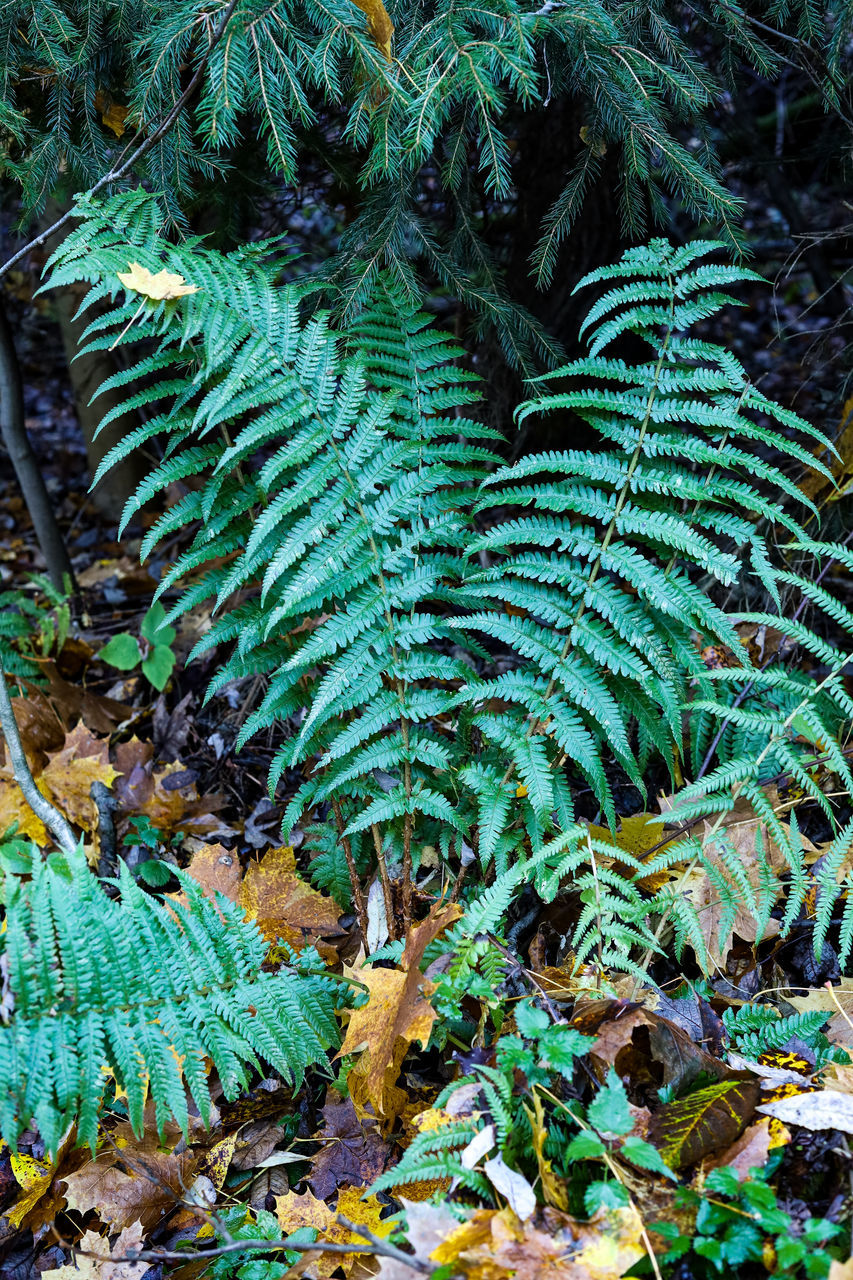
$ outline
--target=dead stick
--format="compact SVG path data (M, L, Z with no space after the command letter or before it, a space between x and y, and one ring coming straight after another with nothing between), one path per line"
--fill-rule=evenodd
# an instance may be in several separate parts
M5 672L0 662L0 727L7 746L14 776L28 805L51 832L65 853L75 853L78 843L65 816L47 800L38 789L32 775L21 741L8 690Z
M396 939L397 935L395 924L392 889L385 859L381 836L377 825L373 823L371 828L377 860L385 907L386 919L389 935L392 940Z

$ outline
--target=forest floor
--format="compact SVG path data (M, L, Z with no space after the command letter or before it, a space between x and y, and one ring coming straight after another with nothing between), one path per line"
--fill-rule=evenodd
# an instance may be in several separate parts
M32 659L34 676L14 705L33 770L95 848L107 871L116 854L105 841L90 786L99 779L113 790L116 850L144 879L154 858L183 866L204 886L248 907L270 938L315 944L328 964L349 973L361 950L357 921L303 880L302 833L281 831L284 800L269 801L265 777L277 743L261 736L235 755L234 742L258 691L250 681L234 682L205 704L211 659L185 663L210 619L203 608L185 618L168 644L177 662L160 692L139 667L123 670L103 660L103 648L118 635L140 636L161 565L139 566L139 543L153 515L132 526L121 540L86 492L86 464L58 331L47 298L35 298L35 265L4 281L25 381L27 424L70 551L83 602L76 617L46 597L37 577L45 571L8 459L0 457L0 591L6 608L37 601L30 637L19 644ZM432 1269L424 1260L442 1225L422 1204L437 1184L411 1184L401 1192L410 1203L409 1238L419 1252L411 1266L381 1243L389 1237L394 1192L359 1199L420 1131L445 1121L434 1101L453 1073L492 1061L482 1047L443 1054L417 1048L414 1033L399 1076L404 1098L389 1122L371 1122L342 1079L310 1078L295 1095L276 1076L263 1079L234 1103L219 1098L213 1125L135 1138L116 1120L96 1161L69 1143L52 1162L34 1130L24 1135L17 1155L0 1150L0 1277L21 1280L59 1270L62 1280L158 1280L168 1269L186 1280L205 1272L204 1250L224 1239L222 1223L238 1241L247 1205L262 1215L255 1235L273 1236L312 1226L324 1239L368 1251L265 1258L222 1253L212 1274L259 1280L291 1274L361 1278L381 1260L382 1276L404 1280ZM722 1065L726 1015L760 992L785 989L784 1011L823 1011L827 1043L853 1052L853 979L843 977L832 945L815 961L808 918L779 947L734 935L719 978L710 984L665 965L655 972L664 994L622 978L583 993L571 980L560 943L575 905L567 895L536 911L524 900L506 925L519 958L507 981L511 998L534 997L553 1019L595 1038L590 1054L603 1075L614 1066L647 1130L663 1089L701 1076L721 1085L737 1067ZM834 308L818 295L803 260L783 276L790 246L771 215L757 205L751 233L768 251L756 266L778 276L776 289L746 290L747 309L728 312L714 339L729 344L772 396L835 436L844 425L847 333ZM853 1165L845 1129L810 1128L807 1117L787 1128L756 1112L756 1097L743 1102L735 1140L717 1116L715 1146L703 1152L704 1169L761 1167L775 1150L774 1205L799 1234L810 1217L849 1228ZM515 1274L606 1280L635 1263L653 1275L648 1232L671 1218L688 1236L697 1231L695 1209L675 1208L664 1179L637 1166L626 1181L645 1226L609 1228L613 1256L602 1262L582 1235L574 1237L574 1271L549 1254L546 1237L565 1245L566 1203L557 1189L537 1226L516 1239ZM794 1040L761 1063L778 1096L807 1094L817 1061L813 1044ZM8 770L0 770L0 832L13 824L40 844L45 830L24 808ZM96 1255L102 1228L124 1245L187 1255L187 1261L112 1261ZM469 1239L469 1254L449 1255L444 1273L494 1277ZM853 1096L853 1067L835 1066L835 1086L846 1107ZM619 817L638 820L639 793L625 786ZM772 1253L788 1228L758 1223ZM827 836L817 816L804 827L818 849ZM532 1043L545 1034L535 1021L516 1027ZM705 1241L724 1237L728 1221L707 1226ZM701 1272L670 1263L667 1273L683 1280ZM718 1270L734 1274L736 1251L728 1252ZM361 1235L335 1221L336 1213L363 1227ZM770 1253L755 1274L777 1270ZM514 1209L516 1190L499 1188ZM412 1017L402 998L395 1017ZM756 1206L732 1210L750 1218ZM843 457L853 472L853 446ZM740 1203L722 1186L727 1205ZM76 1251L79 1271L67 1270Z

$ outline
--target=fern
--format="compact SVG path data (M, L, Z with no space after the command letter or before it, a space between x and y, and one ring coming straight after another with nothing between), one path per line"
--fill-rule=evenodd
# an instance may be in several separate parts
M734 1047L742 1054L757 1060L763 1054L784 1048L790 1041L796 1039L803 1042L810 1048L819 1052L823 1058L827 1057L828 1044L822 1030L830 1016L826 1011L814 1011L783 1015L770 1005L748 1004L736 1009L726 1009L723 1014L723 1025Z
M493 928L523 880L548 897L571 875L584 903L574 940L576 954L640 974L636 959L659 950L660 917L708 964L696 914L672 884L651 894L638 881L683 861L701 863L724 902L724 923L743 905L765 924L774 899L766 857L757 849L758 884L746 877L723 820L740 795L750 798L787 858L793 891L784 923L789 928L804 899L806 879L796 826L789 837L761 795L766 781L781 772L826 807L812 772L818 753L853 788L839 736L853 709L841 677L846 655L785 604L794 590L836 628L852 619L824 588L791 571L777 544L824 561L836 551L810 537L804 524L815 512L786 471L815 461L809 446L821 433L759 392L730 351L690 332L733 300L728 288L755 273L714 262L719 244L697 241L677 249L658 239L580 282L606 285L584 324L591 355L559 370L561 389L526 402L517 416L571 410L599 433L602 451L554 450L502 466L492 451L494 433L465 415L478 391L455 343L409 309L391 282L380 279L369 308L341 335L303 308L304 285L278 283L281 259L270 244L223 256L192 242L176 246L159 234L164 216L151 196L139 192L104 203L81 202L81 223L53 258L53 283L90 282L86 301L110 304L87 330L91 347L146 338L146 355L109 381L149 407L146 424L112 451L105 468L142 440L163 442L163 458L125 513L174 482L193 482L148 532L142 554L185 529L192 539L163 576L158 595L184 585L169 617L212 599L216 618L196 653L220 644L229 651L209 690L246 675L265 678L266 692L239 739L280 725L286 731L269 776L271 789L291 770L303 770L283 823L316 814L309 839L317 881L343 901L349 872L336 845L342 835L354 842L361 871L374 856L400 877L405 905L421 846L432 845L452 864L466 841L497 879L465 923L469 938ZM675 820L717 814L706 848L692 836L662 850L650 864L613 863L575 820L571 784L583 781L615 828L611 779L618 768L640 788L653 753L680 783ZM130 261L179 273L198 290L174 302L140 304L117 281ZM757 666L740 640L739 622L777 629L786 639L777 663ZM648 346L649 356L631 365L609 351L628 332ZM708 642L724 647L731 665L709 671L700 654ZM827 671L816 679L791 665L799 650ZM734 612L721 603L734 590L760 607ZM820 927L827 929L835 898L826 885ZM325 817L332 801L342 829Z
M2 947L9 994L0 1031L0 1133L11 1147L33 1119L48 1149L55 1152L67 1128L76 1121L80 1141L96 1148L99 1113L110 1077L125 1096L133 1130L141 1134L146 1098L154 1101L158 1128L171 1116L187 1131L187 1087L203 1118L209 1115L208 1061L213 1064L228 1098L248 1084L248 1070L264 1060L295 1085L337 1040L333 981L309 976L302 961L274 973L261 971L267 947L258 931L231 903L209 901L191 878L178 871L185 902L160 903L142 890L123 866L119 900L110 899L88 868L84 855L40 857L34 850L31 877L7 872L3 892L5 919Z

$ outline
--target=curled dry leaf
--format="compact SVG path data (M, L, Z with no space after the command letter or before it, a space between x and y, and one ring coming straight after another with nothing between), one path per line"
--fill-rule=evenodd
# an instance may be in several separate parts
M405 1093L395 1087L403 1060L411 1044L417 1042L426 1047L436 1015L428 1000L436 986L419 971L426 947L460 916L461 910L456 904L434 907L427 919L409 929L400 968L391 969L368 965L357 970L354 976L369 988L369 998L366 1004L352 1013L339 1057L359 1052L362 1056L349 1075L350 1092L357 1111L362 1114L369 1103L377 1116L389 1118L400 1113L407 1100Z
M68 1207L84 1214L95 1209L103 1222L117 1229L127 1228L139 1219L147 1232L153 1229L185 1196L193 1181L198 1160L192 1153L148 1151L144 1154L125 1148L117 1151L110 1150L87 1162L81 1169L65 1178L65 1191Z

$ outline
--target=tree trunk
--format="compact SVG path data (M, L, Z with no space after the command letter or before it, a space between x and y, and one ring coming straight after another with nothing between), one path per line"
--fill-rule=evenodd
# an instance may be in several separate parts
M92 311L75 319L87 287L82 285L54 289L51 295L60 328L79 420L85 443L90 474L94 476L99 465L110 449L139 424L136 414L123 414L98 433L102 419L124 398L121 390L109 390L90 403L101 384L117 370L111 352L101 350L80 355L82 334L93 315ZM91 494L93 502L109 519L118 522L125 504L147 472L149 466L140 451L135 451L103 477ZM68 209L55 200L50 200L42 220L49 226ZM53 253L61 240L62 233L46 243L48 252Z
M16 474L52 584L59 591L74 590L74 575L66 547L55 516L54 505L49 495L25 425L25 413L20 370L10 325L0 299L0 433Z

